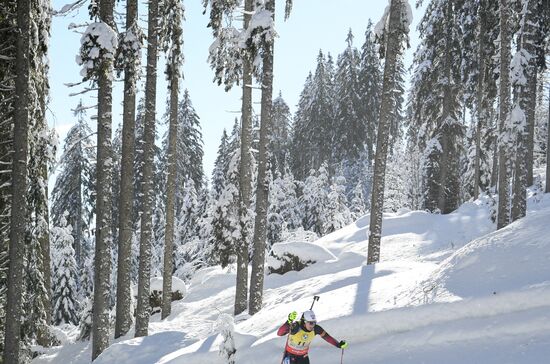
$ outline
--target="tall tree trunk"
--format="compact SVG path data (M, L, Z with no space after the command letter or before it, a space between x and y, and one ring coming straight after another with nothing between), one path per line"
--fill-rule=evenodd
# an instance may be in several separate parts
M509 175L508 166L509 146L505 137L509 132L507 124L507 120L510 112L510 47L509 4L508 0L500 0L500 92L499 131L499 153L498 162L499 166L498 179L498 206L497 229L500 229L509 224Z
M167 184L166 207L165 240L164 258L163 281L162 311L161 318L163 319L169 316L171 312L172 290L173 254L174 229L175 219L175 197L177 173L177 152L178 114L179 71L175 61L172 65L170 92L170 115L168 145L168 154L167 158L168 166Z
M135 144L136 85L137 70L134 58L126 62L125 68L123 112L122 147L119 206L119 230L118 253L117 286L116 318L115 327L115 338L121 337L129 331L132 322L131 301L131 256L132 224L133 205L132 200L134 192L133 179L133 168ZM138 4L137 0L127 0L126 30L135 32L138 26L137 22Z
M78 211L78 215L74 217L75 225L74 239L75 255L77 266L79 269L83 266L82 251L82 218L83 214L82 201L82 185L83 187L82 178L83 169L82 166L82 159L79 164L77 179L76 207L76 211ZM79 140L78 145L79 150L82 151L82 142Z
M97 159L97 176L96 181L97 187L96 210L96 234L93 313L92 326L92 360L98 357L109 345L109 311L110 289L112 232L112 149L112 85L113 61L107 57L102 57L100 68L98 84L99 88L98 92ZM114 0L102 0L100 6L100 19L113 29L115 29L113 13L114 5Z
M251 151L252 125L252 70L250 56L246 53L243 60L243 86L241 132L241 145L240 184L239 196L240 204L239 210L240 214L241 236L236 248L237 258L236 291L235 297L234 314L237 315L245 311L247 307L248 281L248 227L250 200L251 176L251 159L250 155ZM251 18L251 14L253 10L253 0L245 0L244 29L247 29Z
M478 28L479 27L478 35L479 39L478 40L479 73L478 78L476 100L477 105L476 114L477 118L476 123L475 146L475 168L473 193L474 200L477 200L479 196L481 175L481 139L482 127L486 122L485 118L486 116L485 109L484 90L486 63L485 50L486 28L486 6L484 1L480 4Z
M456 103L456 91L454 91L452 81L453 77L452 70L453 65L452 54L452 38L454 23L454 11L452 2L447 2L444 9L445 27L445 46L446 50L444 60L445 84L443 90L443 96L442 113L439 122L441 126L441 143L442 149L441 158L439 162L439 185L438 207L442 214L446 214L453 211L458 207L460 191L459 172L458 164L459 164L460 155L457 145L459 144L458 135L460 135L459 121L457 117L459 107Z
M19 364L19 360L21 337L22 303L22 295L25 241L25 229L27 225L27 200L26 196L27 186L27 155L28 147L29 103L29 76L30 14L31 9L30 0L18 0L17 5L17 29L16 70L14 116L12 182L11 218L9 250L9 270L6 315L4 352L3 359L4 364Z
M382 216L383 208L385 175L387 155L389 128L391 118L396 106L393 94L395 88L396 78L396 69L397 59L402 56L402 41L403 33L408 31L408 29L403 29L402 20L402 7L407 6L403 0L391 0L389 18L389 25L385 31L386 43L382 96L380 110L373 180L373 186L371 202L371 210L369 232L368 258L367 263L372 264L379 262L380 256L380 246L382 226Z
M264 276L265 255L267 234L267 214L269 207L269 180L267 177L267 169L270 152L270 145L272 130L272 108L274 41L270 41L266 46L263 57L262 95L261 104L261 119L259 149L258 173L256 195L256 212L254 230L252 268L251 274L249 312L252 316L261 309L263 296ZM266 10L271 11L274 20L275 0L268 0L266 3Z
M498 170L499 166L498 159L498 150L499 152L498 145L498 137L496 141L494 144L492 152L492 158L491 177L490 184L491 190L495 191L495 193L497 188L498 174Z
M529 87L528 95L529 99L527 105L527 110L526 114L527 122L526 149L527 147L526 164L526 186L532 186L534 182L533 172L534 158L534 146L535 124L536 97L537 92L538 74L535 64L535 69L528 80L528 89ZM532 46L530 51L535 52L534 48ZM536 64L536 58L532 61Z
M135 334L136 337L147 336L150 313L150 305L149 301L150 287L151 247L152 231L153 187L153 174L156 104L157 55L158 51L158 0L150 0L149 4L148 17L148 38L146 89L145 102L146 108L144 124L144 153L142 194L143 192L143 210L141 217L140 253L139 266L138 293Z
M525 49L529 55L534 55L527 62L523 70L526 80L526 84L517 84L517 102L525 114L525 127L518 131L516 146L517 150L515 154L515 169L513 187L513 193L511 213L511 220L514 221L526 215L526 193L529 164L530 143L531 129L534 129L536 99L537 63L535 44L535 36L536 30L534 25L537 20L535 18L535 2L529 0L522 24L518 44L518 49ZM530 168L532 173L532 164Z
M545 191L546 193L550 193L550 87L549 89L549 108L548 112L547 133L546 154L546 176Z

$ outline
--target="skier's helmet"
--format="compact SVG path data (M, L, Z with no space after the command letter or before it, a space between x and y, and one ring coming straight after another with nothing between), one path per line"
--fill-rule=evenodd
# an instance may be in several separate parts
M316 323L317 321L315 313L311 310L308 310L303 313L303 317L304 321Z

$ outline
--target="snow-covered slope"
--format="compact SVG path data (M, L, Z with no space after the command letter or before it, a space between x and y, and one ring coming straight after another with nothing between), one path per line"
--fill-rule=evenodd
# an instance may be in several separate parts
M267 276L265 284L264 308L252 318L244 315L237 318L235 339L237 346L236 363L241 364L280 363L285 339L276 336L276 330L290 311L308 309L315 294L321 297L314 307L321 326L338 340L346 339L351 345L344 353L343 363L548 363L550 359L550 194L530 200L529 215L498 232L490 221L488 200L467 203L450 215L437 215L416 211L402 211L384 216L381 264L366 266L368 216L313 243L327 250L337 258L317 263L299 272ZM132 333L112 345L97 359L96 363L164 363L207 364L224 363L218 352L220 341L216 321L220 313L232 313L235 275L219 268L208 268L195 276L184 299L174 304L172 316L163 321L153 315L149 337L132 339ZM33 363L87 363L90 357L89 344L75 343L52 349ZM316 338L310 352L312 364L340 363L341 351Z

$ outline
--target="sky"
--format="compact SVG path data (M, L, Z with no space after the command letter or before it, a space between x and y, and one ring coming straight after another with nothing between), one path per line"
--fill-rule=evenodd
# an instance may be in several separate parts
M388 0L341 0L337 2L326 0L295 0L289 20L284 21L284 0L278 0L276 7L276 30L279 36L275 42L274 61L274 97L280 92L293 113L308 73L315 70L317 54L321 48L325 54L330 52L334 58L346 48L345 40L350 27L355 37L354 44L359 49L364 41L364 34L369 18L375 23L380 19ZM211 30L207 26L209 13L203 14L202 0L184 0L185 11L184 34L184 50L185 62L183 67L184 79L181 84L181 89L188 89L194 106L200 118L204 143L204 167L206 176L210 177L223 129L231 130L235 117L239 117L241 88L237 86L229 92L212 82L214 74L207 63L208 49L213 40ZM95 105L97 93L93 92L86 95L68 96L82 89L66 87L67 83L80 82L79 67L74 60L80 45L80 35L68 29L69 23L82 24L89 20L86 6L78 12L62 17L54 17L52 25L52 36L50 42L50 100L48 118L50 125L56 128L60 138L59 155L67 132L76 120L72 112L81 97L86 105ZM161 56L159 60L159 78L157 86L157 121L165 112L167 89L163 74L164 62ZM122 80L114 84L113 101L113 132L122 120ZM412 55L418 43L416 28L422 14L420 10L413 9L413 23L410 34L411 48L406 51L405 64L407 69L412 62ZM140 17L145 28L146 2L140 0L139 7ZM255 111L259 114L260 91L254 88L253 93ZM70 0L52 0L55 11L60 9ZM157 124L158 133L161 137L167 127ZM123 19L124 9L119 3L119 19ZM138 89L144 90L145 73ZM96 112L91 109L88 113L88 118ZM94 121L89 121L90 126L95 129ZM147 55L144 48L143 56Z

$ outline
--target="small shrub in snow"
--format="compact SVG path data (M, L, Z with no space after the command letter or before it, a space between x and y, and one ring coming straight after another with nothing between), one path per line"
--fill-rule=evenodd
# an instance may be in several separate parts
M236 351L234 339L234 320L232 316L227 314L221 313L218 318L217 323L220 334L223 339L222 343L220 344L219 353L225 363L230 364L235 364L235 355Z
M151 311L151 314L160 313L162 304L163 282L163 277L153 277L150 281L150 294L149 299ZM172 298L171 301L181 300L187 293L187 288L184 282L180 279L174 276L172 278L172 290L171 294ZM133 286L132 289L135 295L138 291L138 286Z
M281 256L270 256L268 259L268 274L276 273L281 275L291 271L299 271L305 268L310 265L315 263L315 261L307 260L301 260L300 257L293 255L289 253L286 253Z
M282 243L274 244L267 259L267 268L269 274L273 273L282 274L292 271L299 271L312 264L319 262L323 262L336 259L336 257L326 249L318 245L305 242L291 242L287 243Z

